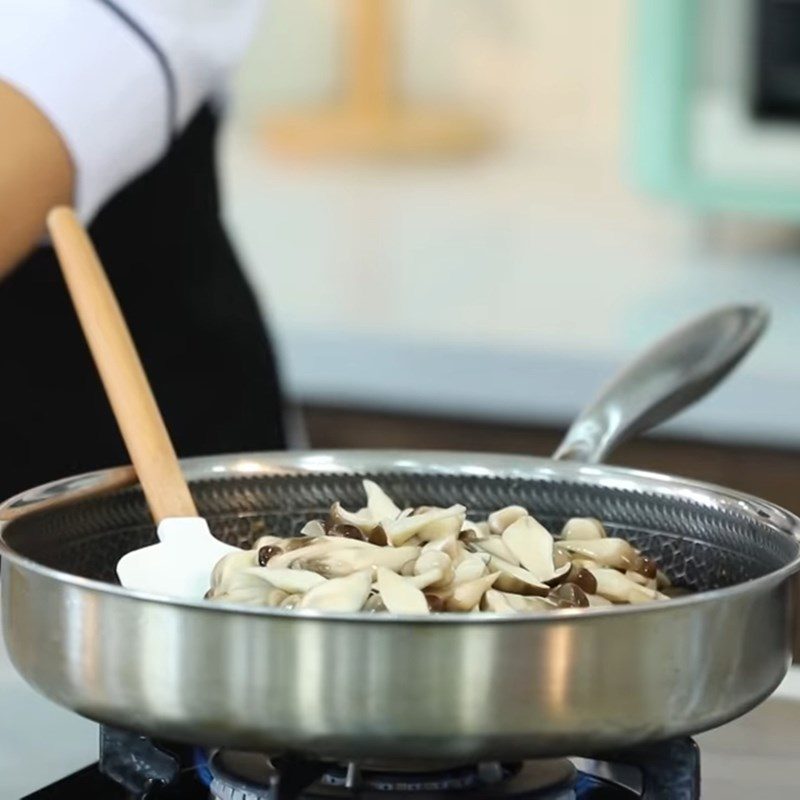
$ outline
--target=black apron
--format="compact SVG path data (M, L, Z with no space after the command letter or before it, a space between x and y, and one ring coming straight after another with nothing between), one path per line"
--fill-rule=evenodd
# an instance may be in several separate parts
M179 456L284 448L285 444L281 402L274 358L256 302L241 272L221 222L215 167L216 116L204 107L173 144L165 158L108 202L89 230L115 289ZM40 248L0 285L0 499L26 488L75 473L129 462L51 248Z

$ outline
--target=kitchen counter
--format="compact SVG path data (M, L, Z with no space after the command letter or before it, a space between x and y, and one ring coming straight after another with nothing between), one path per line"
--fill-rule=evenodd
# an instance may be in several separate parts
M230 128L221 151L228 220L277 337L291 394L304 401L529 423L564 424L625 359L674 325L723 302L761 302L773 309L773 325L762 343L720 391L666 428L672 435L800 447L800 369L795 366L795 343L800 336L800 250L784 233L756 228L748 241L737 225L738 244L720 244L712 226L689 221L679 212L650 204L621 180L618 168L579 154L566 163L562 152L498 150L469 163L429 166L306 165L281 162L269 156L245 124Z

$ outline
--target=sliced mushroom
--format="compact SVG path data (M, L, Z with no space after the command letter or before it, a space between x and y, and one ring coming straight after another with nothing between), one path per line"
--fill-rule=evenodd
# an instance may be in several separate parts
M459 538L465 541L476 541L488 539L491 534L487 522L479 522L466 519L462 522Z
M637 604L665 600L669 599L668 596L658 591L657 589L644 586L637 586L637 590L630 593L628 597L628 602L632 604Z
M279 591L272 586L261 581L244 571L227 574L223 582L211 588L205 597L212 600L253 605L274 605L281 600L275 600L274 592Z
M392 548L369 547L337 548L320 553L315 553L309 558L301 558L293 562L293 567L319 572L327 577L338 578L365 569L382 566L398 572L407 564L414 561L420 554L420 548L409 546Z
M426 614L430 613L427 601L422 591L414 586L407 580L388 569L379 566L377 570L377 580L378 590L385 606L390 612L399 613Z
M652 601L666 598L666 596L654 590L650 590L632 581L622 573L614 569L602 568L590 569L597 582L597 594L615 603L631 603Z
M256 549L257 555L257 563L259 567L265 566L269 561L272 558L283 553L283 551L280 547L273 545L264 545Z
M499 576L499 573L493 573L473 580L456 585L447 599L445 604L448 611L468 611L478 604L486 591L491 588Z
M606 538L607 534L604 527L600 521L595 518L587 517L576 517L568 520L563 527L561 537L564 540L577 540L582 541Z
M526 516L528 513L526 509L517 505L511 505L498 510L490 514L487 520L490 532L498 535L502 534L506 529L510 525L520 518Z
M465 514L461 513L431 522L424 526L418 531L417 535L422 542L432 541L451 536L459 537Z
M292 540L272 535L266 535L258 538L251 548L257 550L265 546L272 546L281 548L283 551L287 543Z
M425 544L422 549L423 554L434 551L439 551L447 554L450 558L453 565L457 565L467 553L465 549L455 536L450 536L432 541Z
M597 587L597 582L590 570L573 563L569 573L566 578L566 582L577 584L587 595L592 595L596 593Z
M571 563L570 553L558 545L558 543L555 543L553 551L553 560L554 566L557 570L566 564Z
M589 607L589 601L587 596L580 587L572 583L565 583L551 590L548 599L554 602L560 608L574 608Z
M551 587L557 586L565 582L572 569L572 564L568 562L560 567L556 567L552 576L542 582Z
M396 547L401 545L413 536L421 533L424 528L432 523L451 518L463 519L465 508L460 505L454 505L445 509L433 509L424 513L410 516L402 519L381 523L390 544ZM460 528L460 522L456 531Z
M516 613L516 609L509 602L504 593L493 589L489 589L485 593L481 602L481 610L497 613Z
M535 596L524 596L512 593L502 592L506 601L517 611L532 613L530 612L552 611L556 608L555 604L547 598Z
M552 577L555 571L553 559L553 537L540 523L530 516L526 515L519 518L505 529L502 535L502 541L514 555L517 561L539 581L543 581Z
M292 594L283 599L279 604L279 607L284 608L293 608L297 607L301 600L303 596L299 594Z
M439 588L452 582L454 577L454 570L450 556L445 552L434 550L423 551L414 564L414 571L416 575L428 575L435 570L439 571L439 577L434 581L424 586L418 586L418 588L425 588L429 586L432 588Z
M401 510L383 490L379 485L370 480L363 480L362 484L367 497L367 509L375 521L394 520L401 514Z
M589 606L593 607L612 606L613 604L610 600L606 599L606 598L596 594L587 594L587 598L589 602Z
M347 539L353 541L367 541L367 534L365 534L356 526L344 524L334 524L326 530L325 535L330 537Z
M326 578L316 572L300 569L290 569L286 568L278 569L266 567L252 567L247 570L247 573L268 583L275 588L282 590L290 594L302 594L319 585L326 582Z
M627 570L623 573L627 578L640 585L650 589L657 589L657 582L655 578L648 578L644 575L634 570Z
M326 537L318 539L309 539L309 546L286 551L269 559L266 565L266 569L279 569L290 568L297 562L302 559L307 561L322 557L327 554L332 552L334 548L333 544L334 540Z
M639 562L640 555L625 539L613 537L603 539L562 541L562 546L570 552L590 559L604 566L620 569L635 569Z
M495 556L509 563L520 565L515 556L504 543L500 536L491 536L489 538L475 542L474 545L477 550L487 553L492 556Z
M368 598L363 607L363 610L369 612L383 612L387 610L379 593L373 591Z
M324 524L321 520L315 519L307 522L301 529L300 534L304 536L315 537L320 537L325 535L326 531Z
M650 558L640 553L638 561L635 568L638 573L649 579L654 579L657 577L658 569L657 564Z
M549 586L539 581L529 572L523 568L502 560L496 556L492 556L489 565L490 569L500 573L495 586L500 590L514 594L547 596L550 590Z
M455 569L453 583L457 584L472 581L485 575L488 573L486 563L476 555L470 554L462 559Z
M419 590L443 588L451 582L444 580L445 574L441 568L435 567L424 572L413 574L405 579Z
M347 576L326 581L313 588L304 595L298 605L299 608L317 609L333 611L352 612L360 610L366 601L370 593L372 571L366 569Z
M258 564L258 550L233 551L221 558L214 567L211 576L211 591L221 588L224 592L226 586L230 584L231 580L243 571Z
M330 525L341 524L353 525L366 534L381 521L375 518L368 509L362 509L357 512L352 512L343 508L340 502L336 501L332 505L329 512L329 521Z

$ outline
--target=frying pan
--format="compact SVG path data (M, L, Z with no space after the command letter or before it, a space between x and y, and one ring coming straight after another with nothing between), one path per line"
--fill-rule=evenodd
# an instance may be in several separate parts
M364 476L378 481L400 504L464 504L479 516L506 504L521 503L555 530L571 515L593 515L657 560L672 580L700 592L664 603L533 615L443 614L420 617L299 611L181 601L129 591L115 584L114 567L122 553L154 541L153 525L137 487L108 490L114 476L106 471L62 480L17 496L2 507L2 604L4 632L13 664L30 683L48 697L92 719L160 738L267 752L292 751L324 758L502 759L598 752L704 730L740 715L768 696L783 678L790 661L790 578L799 569L798 518L773 505L743 494L681 478L592 464L615 442L666 417L703 393L738 360L764 326L761 311L736 307L714 314L673 336L614 383L571 430L558 453L576 460L457 453L361 451L249 454L190 459L182 462L199 508L219 537L244 547L269 530L289 536L308 518L323 515L334 498L357 507Z

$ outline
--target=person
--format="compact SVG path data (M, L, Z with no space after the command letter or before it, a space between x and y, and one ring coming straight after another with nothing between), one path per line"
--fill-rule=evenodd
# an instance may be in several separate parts
M225 85L259 18L259 0L0 0L0 362L3 378L0 395L0 499L55 478L129 462L44 230L47 211L57 204L72 203L88 228L124 312L177 451L182 456L284 448L286 439L276 363L257 303L244 277L222 223L215 163L215 141L224 107Z

